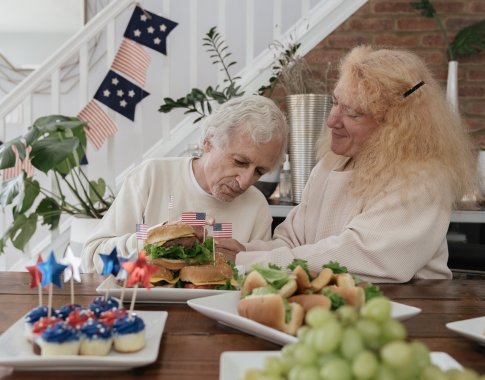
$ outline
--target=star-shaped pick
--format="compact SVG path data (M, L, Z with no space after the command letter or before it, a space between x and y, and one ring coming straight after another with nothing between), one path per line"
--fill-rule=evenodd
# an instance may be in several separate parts
M43 262L41 255L39 255L37 261L36 265L28 266L26 268L32 277L32 281L30 285L31 288L34 288L41 285L40 284L42 279L42 274L38 266L39 264Z
M124 269L128 272L128 276L127 287L131 287L136 284L141 284L145 288L149 288L153 286L150 282L150 278L151 274L157 271L158 267L155 265L149 264L146 259L146 255L144 250L141 250L136 261L132 262L126 262L122 264Z
M112 274L115 276L117 275L120 269L120 262L118 258L116 247L115 246L109 255L105 254L99 254L103 262L103 269L101 273L103 275L108 275Z
M119 259L121 267L119 272L116 278L120 280L124 280L127 279L128 275L127 271L126 270L123 265L123 263L129 262L133 262L135 259L136 255L136 251L134 251L127 257L119 257Z
M42 279L41 283L43 288L51 284L53 284L60 288L62 287L60 276L66 268L68 266L58 263L56 260L55 255L52 250L47 261L39 263L38 266L42 274Z
M80 271L79 269L81 264L81 258L75 256L75 255L69 245L65 256L62 261L63 264L68 265L64 273L64 282L68 281L72 278L78 282L81 282Z

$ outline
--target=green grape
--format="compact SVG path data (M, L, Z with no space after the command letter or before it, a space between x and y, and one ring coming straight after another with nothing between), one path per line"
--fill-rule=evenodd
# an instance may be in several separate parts
M340 351L345 359L352 360L359 353L364 350L364 344L361 336L355 327L348 327L343 331L341 344L340 347Z
M435 365L428 365L421 373L421 375L420 380L449 380L447 376L440 368Z
M364 343L366 347L373 349L378 349L381 345L381 329L379 325L376 321L368 319L360 319L356 322L355 326L361 335Z
M352 362L352 372L355 377L360 380L374 379L377 373L378 367L378 361L376 355L370 351L366 350L359 353Z
M306 334L311 331L310 327L308 326L303 326L299 328L297 332L297 337L298 341L303 341Z
M317 353L314 349L309 346L308 346L303 343L297 343L297 346L294 351L294 358L297 363L304 366L308 366L316 364L317 360Z
M324 354L329 353L335 350L340 345L342 334L342 326L335 320L328 322L316 329L315 329L313 333L312 346L318 353Z
M264 370L265 369L266 374L277 376L281 376L285 374L286 373L286 369L284 363L280 357L270 356L269 356L265 358Z
M419 368L420 370L430 365L431 364L431 360L429 350L427 346L423 343L418 341L414 341L410 343L410 345L414 354L414 358L413 362L415 366Z
M389 299L385 297L376 297L371 299L366 303L362 307L360 311L361 316L381 323L391 318L391 303Z
M383 334L381 335L383 343L385 343L397 340L404 340L407 334L404 325L398 321L393 319L389 319L383 323L381 329Z
M288 375L288 380L320 380L320 378L319 371L317 367L308 366L296 365L290 371Z
M268 374L265 371L257 369L250 369L246 371L245 370L242 380L284 380L284 377Z
M328 362L321 366L320 371L320 375L322 380L352 380L352 373L350 365L347 361L341 358L336 358Z
M334 352L323 355L320 355L318 358L318 364L317 364L320 368L332 361L337 360L344 359L338 353Z
M412 365L414 356L413 351L411 347L407 342L401 341L394 341L389 343L388 343L381 348L380 353L382 359L384 363L388 365L392 368L396 368L400 369L405 368Z
M314 307L307 312L305 316L305 321L308 326L315 328L321 326L330 320L335 320L335 317L330 310L328 310L322 307Z
M474 371L469 369L465 369L461 371L459 371L449 378L453 380L477 380L479 379L478 374Z
M335 311L335 313L340 322L345 326L349 325L353 325L357 320L359 316L358 312L355 307L348 305L343 305Z
M377 371L376 377L375 380L396 380L396 377L393 370L387 366L385 365L380 365Z

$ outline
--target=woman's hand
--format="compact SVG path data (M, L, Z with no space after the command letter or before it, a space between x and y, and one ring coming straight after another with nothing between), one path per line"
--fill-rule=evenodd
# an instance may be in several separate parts
M216 251L224 255L225 259L235 263L236 254L240 252L246 250L244 246L235 239L217 239L216 242Z

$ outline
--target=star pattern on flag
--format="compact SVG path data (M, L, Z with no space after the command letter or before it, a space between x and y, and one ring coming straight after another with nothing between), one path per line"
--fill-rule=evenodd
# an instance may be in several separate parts
M81 258L75 256L70 246L67 249L65 256L62 261L63 264L68 265L64 273L64 282L68 281L72 278L78 282L81 282L80 272Z
M110 70L99 87L94 96L95 99L117 112L131 120L134 121L135 109L137 104L150 94L140 87L112 70ZM129 94L129 96L125 96L125 94Z
M116 247L114 247L111 252L110 254L103 254L101 253L99 254L103 262L103 268L101 274L104 275L108 275L112 274L116 277L120 269L120 262L117 253Z
M32 281L30 285L30 288L34 288L40 286L42 278L42 274L38 266L39 264L43 262L42 258L39 254L36 264L31 266L26 266L26 268L32 277Z
M60 278L62 273L63 273L67 266L56 261L55 255L52 250L47 260L47 261L39 263L38 266L42 274L42 282L41 280L42 287L46 287L51 284L53 284L60 288L62 287L61 279Z
M141 7L136 6L124 34L125 37L150 48L165 55L167 54L166 49L166 38L170 33L178 24L178 23L142 9Z
M158 266L148 263L146 258L146 254L143 249L139 254L137 259L133 262L126 262L122 264L124 269L126 270L128 274L127 287L132 287L137 284L141 284L145 288L150 288L153 286L150 281L151 274L155 273L158 269Z

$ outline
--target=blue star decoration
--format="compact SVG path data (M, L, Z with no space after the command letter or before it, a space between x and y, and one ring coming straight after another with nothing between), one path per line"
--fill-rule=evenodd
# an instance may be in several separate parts
M124 34L125 37L150 48L165 55L166 55L166 39L169 33L179 24L175 22L147 11L136 5Z
M108 275L112 274L116 277L120 269L120 262L117 253L116 246L111 252L109 255L100 253L100 256L103 262L103 269L101 273L103 275Z
M43 288L51 284L53 284L60 288L62 287L61 279L61 275L67 267L67 265L64 265L57 262L53 251L52 250L47 260L38 264L39 269L42 273L42 279L41 284Z
M140 87L130 81L112 70L109 71L96 92L93 98L129 119L134 121L136 105L150 94Z

